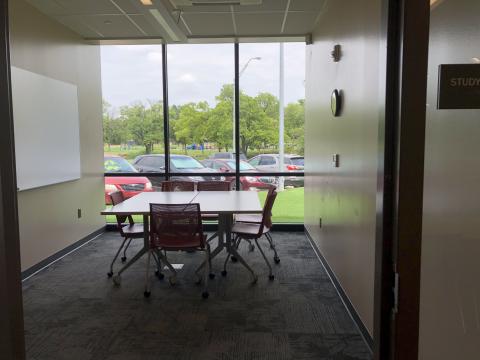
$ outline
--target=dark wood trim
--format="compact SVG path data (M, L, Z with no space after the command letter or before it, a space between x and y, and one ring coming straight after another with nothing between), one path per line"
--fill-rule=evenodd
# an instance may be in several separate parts
M16 169L15 162L14 129L11 93L10 57L8 9L8 1L2 1L0 7L0 120L1 124L0 139L0 320L0 350L1 358L7 360L21 360L25 358L22 292L20 274L21 269L17 201Z
M333 284L347 311L355 324L360 334L364 340L367 346L371 353L373 353L374 344L374 340L363 323L361 319L347 295L343 289L335 274L324 257L311 236L305 227L304 231L306 235L320 262L324 268Z
M106 226L104 226L72 244L52 255L22 272L21 276L23 282L40 271L48 267L68 254L75 251L101 234L105 232Z
M393 340L394 340L393 358L397 360L418 359L421 250L422 238L424 161L425 145L426 105L429 38L430 1L426 0L402 0L400 11L400 44L399 89L400 99L398 111L397 146L395 204L395 218L394 258L397 272L399 276L398 311L395 315Z

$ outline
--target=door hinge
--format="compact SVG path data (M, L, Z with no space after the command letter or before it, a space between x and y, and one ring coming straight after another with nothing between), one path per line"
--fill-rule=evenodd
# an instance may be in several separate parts
M398 305L399 292L399 275L396 271L394 274L394 278L393 299L393 313L395 314L399 313L398 312L399 303Z

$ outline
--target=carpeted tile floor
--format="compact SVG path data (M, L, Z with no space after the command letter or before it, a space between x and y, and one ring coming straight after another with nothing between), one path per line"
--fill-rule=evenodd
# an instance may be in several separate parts
M161 281L152 275L152 295L146 300L143 295L144 285L145 258L139 261L123 274L121 286L117 287L107 277L108 265L119 243L119 236L115 233L106 233L24 282L24 305L26 342L28 359L45 360L130 360L169 359L196 360L304 360L308 359L343 360L371 359L370 353L345 309L333 286L303 233L273 233L281 260L280 264L274 265L275 281L269 281L267 269L258 250L249 253L246 244L241 245L241 252L259 275L258 283L252 286L250 275L240 264L230 262L226 278L219 275L223 265L224 253L213 261L216 278L210 281L210 299L201 299L201 286L196 286L193 271L203 258L201 253L176 253L169 255L170 262L186 264L179 273L177 285L172 288L166 279ZM139 240L129 251L130 256L142 246ZM263 240L264 247L270 259L274 256Z

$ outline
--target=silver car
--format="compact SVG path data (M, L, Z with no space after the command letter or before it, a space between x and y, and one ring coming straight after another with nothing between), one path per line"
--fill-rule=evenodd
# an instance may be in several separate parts
M279 154L261 154L254 157L248 161L250 165L254 166L259 172L285 172L292 173L304 171L304 157L300 155L288 154L284 154L284 166L281 170L279 161L280 159ZM300 176L294 176L293 174L285 177L285 185L300 187L304 186L304 178Z

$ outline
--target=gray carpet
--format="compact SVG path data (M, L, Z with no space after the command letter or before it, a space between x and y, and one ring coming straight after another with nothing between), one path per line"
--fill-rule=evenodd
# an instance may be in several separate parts
M292 360L314 359L337 360L372 359L369 352L308 241L302 233L273 233L282 263L274 266L276 279L269 282L267 269L258 250L249 253L244 243L241 252L259 275L258 283L252 286L248 272L237 263L230 262L226 278L220 275L224 257L223 253L214 260L215 279L210 282L210 299L201 299L201 287L194 283L193 271L202 259L202 254L178 253L169 255L171 262L186 264L179 274L177 286L171 287L166 280L161 281L152 276L152 296L146 300L143 295L145 262L143 258L123 274L121 287L115 287L107 277L108 265L120 240L116 233L106 233L24 282L24 306L27 353L29 359L46 360L130 359L235 360L247 359ZM138 242L129 252L130 256L141 246ZM269 259L274 256L264 243Z

